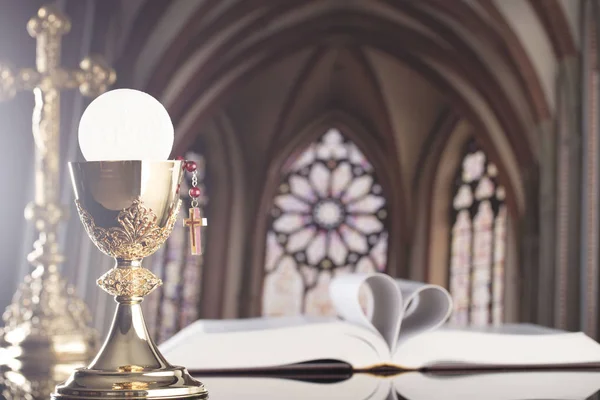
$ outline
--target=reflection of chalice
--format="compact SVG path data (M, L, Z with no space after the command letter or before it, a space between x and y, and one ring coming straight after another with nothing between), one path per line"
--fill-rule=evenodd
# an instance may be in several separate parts
M113 322L103 347L88 367L76 370L64 384L57 386L52 398L61 399L105 398L116 399L154 399L203 398L208 395L203 385L191 377L185 368L170 365L160 353L148 334L141 308L142 299L162 283L153 273L141 266L142 259L154 253L167 239L173 228L180 205L178 189L183 173L181 161L100 161L69 164L79 214L86 231L92 240L102 252L116 259L116 266L98 279L98 285L109 294L114 295L118 305Z

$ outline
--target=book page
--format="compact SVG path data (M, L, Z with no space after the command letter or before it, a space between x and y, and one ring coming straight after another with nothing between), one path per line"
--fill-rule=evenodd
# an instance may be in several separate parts
M362 274L358 273L335 277L330 284L330 296L333 304L339 316L347 321L378 332L383 338L393 353L397 343L403 311L403 303L402 296L394 280L386 274ZM372 294L373 304L371 319L363 310L359 301L359 291L365 284Z
M184 365L191 371L233 370L237 371L256 370L323 360L333 360L348 364L355 369L366 368L383 363L391 363L389 347L376 331L343 321L325 319L322 323L308 318L306 324L295 318L259 318L250 320L206 321L198 321L190 325L159 346L161 352L173 365Z
M394 386L396 391L406 399L415 400L427 400L441 398L450 399L479 400L483 399L490 400L552 399L560 400L573 399L585 399L591 396L600 389L600 372L572 371L545 371L543 372L517 372L483 373L459 375L448 375L426 374L415 372L400 374L394 378Z
M218 333L244 332L253 331L257 331L308 325L335 321L335 318L329 317L307 316L290 316L288 317L264 318L250 318L222 320L203 320L197 321L195 330L186 330L186 332L197 334L207 333L211 334Z
M514 368L519 367L560 366L596 364L600 363L600 345L584 334L545 329L529 325L519 327L511 326L481 329L456 329L447 327L401 339L394 357L395 364L407 369L417 369L426 368L430 369L447 368L460 369L492 367Z
M404 315L401 325L400 335L404 338L418 333L436 329L445 323L448 319L452 311L452 300L450 295L447 290L439 286L417 282L397 279L396 284L405 302L404 307Z
M508 323L497 326L490 325L486 326L472 326L467 328L459 326L454 326L451 324L447 324L443 329L450 331L464 331L468 329L469 332L490 333L509 335L541 335L564 334L569 332L559 329L546 327L544 326L527 323L514 323L512 324Z

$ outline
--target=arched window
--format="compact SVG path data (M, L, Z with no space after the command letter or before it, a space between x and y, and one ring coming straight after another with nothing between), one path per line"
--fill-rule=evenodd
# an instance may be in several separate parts
M476 325L480 326L500 323L503 319L503 304L507 214L505 202L505 190L497 181L497 168L473 140L468 145L455 183L452 207L452 222L449 285L455 307L451 321L460 325Z
M153 272L163 280L163 284L144 302L144 306L147 311L147 324L157 341L162 342L198 318L198 309L200 293L203 256L191 255L187 228L183 228L183 219L187 217L190 201L188 193L190 182L189 174L185 174L184 179L181 184L180 193L182 204L175 227L166 242L150 261ZM192 152L187 152L185 159L195 161L198 167L198 185L201 189L202 195L199 199L200 208L204 209L208 201L204 187L205 164L203 155ZM207 242L203 239L202 244Z
M333 311L328 292L328 286L332 276L343 273L385 271L387 256L386 203L381 185L377 181L373 167L360 150L337 129L331 129L286 165L271 211L270 229L266 239L266 256L262 311L263 315L275 316L304 314L315 315L332 315Z

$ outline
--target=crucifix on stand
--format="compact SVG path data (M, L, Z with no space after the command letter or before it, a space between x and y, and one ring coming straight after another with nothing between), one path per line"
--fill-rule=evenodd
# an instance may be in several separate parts
M27 68L16 71L0 63L0 100L10 100L20 90L33 91L35 102L32 119L32 130L35 147L35 199L25 210L26 219L34 221L39 237L27 259L36 268L19 287L3 317L5 324L2 334L3 346L21 347L19 359L35 363L84 361L95 352L95 333L89 326L89 314L83 301L76 297L72 288L59 276L58 267L65 259L58 245L57 234L58 226L65 214L59 202L60 160L60 90L78 88L84 96L96 96L105 91L116 79L115 72L99 57L86 57L75 70L60 67L61 49L61 37L70 31L71 22L56 6L46 5L27 24L28 33L36 39L36 68Z

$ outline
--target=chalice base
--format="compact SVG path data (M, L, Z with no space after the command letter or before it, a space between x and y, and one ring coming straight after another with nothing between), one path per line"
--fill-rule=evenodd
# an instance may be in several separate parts
M208 397L208 393L203 384L194 379L185 368L171 365L166 361L148 334L141 308L141 298L130 298L126 299L117 297L118 305L112 325L104 345L96 357L88 367L75 370L66 382L57 386L52 396L53 399L145 399L202 399Z
M184 367L172 367L161 370L129 373L86 369L77 369L66 383L58 386L51 398L64 400L103 399L207 399L209 394L202 384L191 377Z

